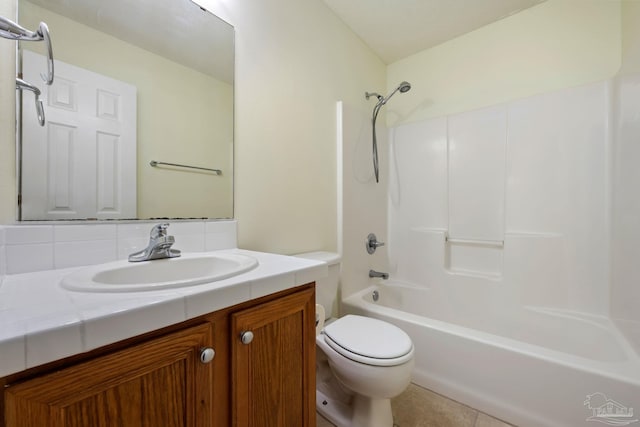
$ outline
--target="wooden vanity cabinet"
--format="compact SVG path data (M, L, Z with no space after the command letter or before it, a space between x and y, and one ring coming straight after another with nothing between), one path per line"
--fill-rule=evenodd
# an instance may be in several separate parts
M0 427L263 427L315 427L315 345L314 284L309 284L222 310L100 350L1 379L3 411ZM201 361L203 349L215 349L215 357L210 361Z
M315 300L313 292L300 292L231 314L232 346L232 412L233 426L252 427L282 427L315 426Z
M212 383L212 365L199 362L199 348L211 346L211 324L202 324L149 341L118 352L85 362L11 386L5 392L5 413L7 426L34 427L75 426L79 427L136 426L144 427L165 426L209 426Z

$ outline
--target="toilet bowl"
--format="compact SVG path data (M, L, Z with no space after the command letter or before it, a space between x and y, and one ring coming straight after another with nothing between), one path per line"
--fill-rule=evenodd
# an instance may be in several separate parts
M409 384L414 362L414 346L409 336L399 328L381 320L354 315L347 315L337 319L330 316L335 310L339 273L339 256L324 252L316 252L297 256L325 261L329 266L329 278L316 283L317 306L316 357L316 399L318 412L338 427L393 427L390 399L402 393Z
M355 315L347 315L328 325L316 338L317 349L325 356L333 374L341 386L352 393L351 400L348 405L338 405L334 408L330 408L331 402L321 405L318 411L339 427L393 427L390 399L402 393L409 384L414 360L413 356L414 352L413 344L407 334L395 326L379 320Z

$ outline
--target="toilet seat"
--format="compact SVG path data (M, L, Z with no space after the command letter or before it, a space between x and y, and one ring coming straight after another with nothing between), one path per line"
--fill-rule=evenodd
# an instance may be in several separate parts
M394 366L402 364L410 360L413 356L413 345L409 336L399 328L389 323L376 319L354 315L347 315L327 325L323 330L324 340L331 348L343 356L357 362L375 366Z

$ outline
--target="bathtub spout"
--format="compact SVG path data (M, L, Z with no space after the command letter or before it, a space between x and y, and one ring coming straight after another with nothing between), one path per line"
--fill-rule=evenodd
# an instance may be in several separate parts
M388 273L373 271L375 270L370 270L369 273L369 277L372 278L381 278L385 280L389 278L389 274Z

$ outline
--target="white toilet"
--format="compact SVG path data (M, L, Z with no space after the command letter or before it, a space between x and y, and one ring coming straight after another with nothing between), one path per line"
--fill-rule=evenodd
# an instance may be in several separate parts
M305 258L324 261L328 264L329 276L316 282L316 315L317 319L316 340L317 357L316 368L317 395L317 411L338 427L393 427L390 399L404 391L409 384L414 361L414 350L412 342L408 335L398 327L380 320L350 314L336 320L330 316L336 311L340 266L340 258L337 254L325 252L314 252L296 255Z

